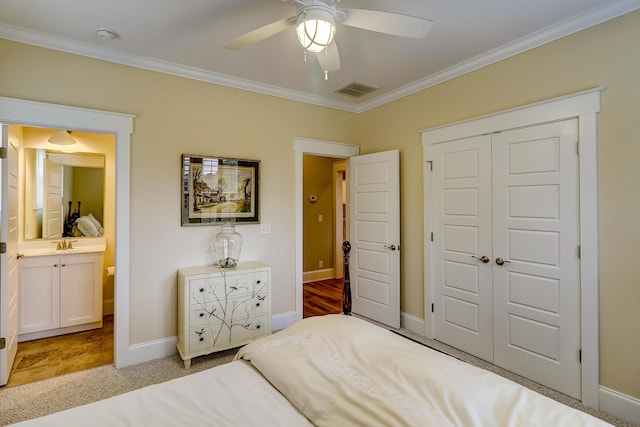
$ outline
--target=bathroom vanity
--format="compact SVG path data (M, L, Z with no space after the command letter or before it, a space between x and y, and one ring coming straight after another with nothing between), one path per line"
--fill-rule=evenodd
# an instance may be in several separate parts
M103 253L106 246L100 241L94 241L89 244L76 243L71 249L58 249L53 245L42 248L22 248L19 252L19 288L18 341L25 341L102 327L102 303Z

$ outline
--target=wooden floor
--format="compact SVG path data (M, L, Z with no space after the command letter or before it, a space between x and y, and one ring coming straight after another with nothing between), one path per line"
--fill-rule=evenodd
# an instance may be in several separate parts
M343 280L341 279L330 279L314 282L308 282L303 285L303 318L335 313L342 313L342 296Z
M73 372L79 371L113 363L114 343L113 335L114 327L113 315L104 316L103 328L59 336L40 339L19 343L15 361L6 387L14 386L37 381Z

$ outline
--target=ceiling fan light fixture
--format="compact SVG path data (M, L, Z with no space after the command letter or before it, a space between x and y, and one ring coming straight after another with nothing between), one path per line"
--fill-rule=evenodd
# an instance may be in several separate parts
M56 130L48 140L49 143L57 145L71 145L76 143L76 140L70 135L69 131L63 130Z
M297 14L297 23L296 32L300 43L305 50L315 53L321 52L333 42L335 34L335 17L329 8L323 5L316 5L304 8Z

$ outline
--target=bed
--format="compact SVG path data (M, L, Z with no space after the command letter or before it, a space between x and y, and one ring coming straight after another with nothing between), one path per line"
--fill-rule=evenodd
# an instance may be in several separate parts
M428 348L356 317L339 315L326 315L302 320L281 331L253 342L240 349L233 362L167 382L147 387L97 402L21 423L15 426L138 426L193 426L197 425L226 426L428 426L604 426L611 425L590 415L561 404L504 378Z

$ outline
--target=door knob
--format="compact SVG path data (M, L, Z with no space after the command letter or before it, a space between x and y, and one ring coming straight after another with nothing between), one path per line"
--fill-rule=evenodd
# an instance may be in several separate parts
M397 249L399 250L399 245L397 248L396 246L396 245L391 244L393 245L385 245L385 248L387 248L393 251L395 251Z
M473 255L471 257L479 260L486 264L487 263L491 260L486 256L484 255L480 257Z
M496 262L497 265L504 265L506 263L510 263L510 261L502 259L503 258L496 258L495 262Z

